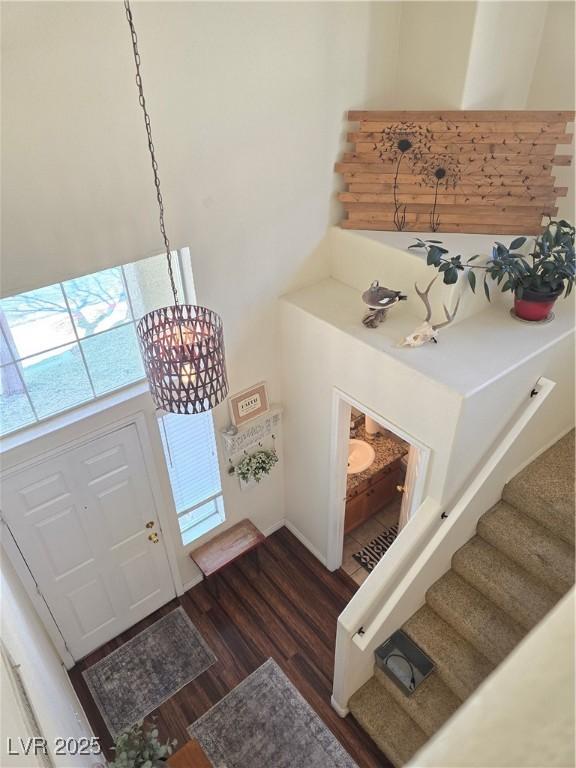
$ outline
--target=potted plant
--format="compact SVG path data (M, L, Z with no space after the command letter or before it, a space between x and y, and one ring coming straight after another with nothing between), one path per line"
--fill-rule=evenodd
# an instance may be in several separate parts
M243 483L247 484L253 481L259 483L262 477L269 474L272 468L278 461L278 456L275 449L269 450L262 448L251 454L246 454L232 470L239 478Z
M139 722L129 729L120 734L115 740L113 749L115 753L115 760L108 763L109 768L156 768L163 765L172 752L177 743L175 739L162 744L158 739L158 728L144 728L143 723Z
M490 300L490 286L487 278L494 279L503 292L510 291L514 292L514 311L518 318L529 321L541 321L547 319L557 298L563 293L568 296L572 289L576 275L575 256L575 228L567 222L550 220L541 233L534 241L528 253L519 252L528 240L525 236L514 239L508 247L496 241L491 255L486 264L472 264L480 256L474 256L463 263L461 255L450 257L440 241L419 239L410 248L424 248L427 252L427 263L437 268L442 275L444 284L454 284L458 279L459 273L465 271L472 291L475 291L477 281L475 270L484 271L483 285L486 297Z

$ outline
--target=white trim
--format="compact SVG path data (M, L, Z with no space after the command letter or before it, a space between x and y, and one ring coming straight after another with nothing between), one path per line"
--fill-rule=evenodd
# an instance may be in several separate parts
M262 531L263 535L268 538L270 536L274 533L279 530L283 527L287 527L287 523L285 519L281 519L281 520L273 524L266 529Z
M183 584L183 593L187 592L194 587L200 584L204 579L203 573L198 573L195 577L188 581Z
M345 718L349 714L350 710L346 707L342 707L337 701L332 694L330 701L332 707L341 718Z
M66 669L70 669L75 665L76 661L67 649L62 635L43 597L38 590L36 583L26 562L22 556L7 522L2 517L2 549L12 564L26 592L57 652Z
M141 411L135 414L133 422L137 430L152 491L153 499L159 523L159 527L162 533L162 540L168 561L176 596L182 594L183 590L182 578L178 566L178 559L168 515L170 511L175 512L174 508L170 509L164 502L160 488L149 431L147 427L145 412Z
M322 554L302 533L290 520L286 519L284 522L285 527L311 552L315 558L321 562L321 564L327 567L326 559Z
M387 419L386 419L335 386L332 393L331 443L330 454L330 473L328 537L326 567L332 571L340 567L342 562L346 497L346 474L348 441L351 407L354 407L411 445L418 453L413 459L418 461L418 468L414 485L409 491L410 498L409 519L417 512L423 500L431 451L429 447Z
M86 419L105 412L109 409L121 404L127 403L149 392L148 382L144 381L139 381L105 394L61 412L45 418L39 421L3 436L0 440L0 454L5 454L13 450L27 445L38 439L43 438L60 430L81 423Z

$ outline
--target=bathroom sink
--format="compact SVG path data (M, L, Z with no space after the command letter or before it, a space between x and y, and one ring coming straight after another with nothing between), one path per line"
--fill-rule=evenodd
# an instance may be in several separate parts
M354 474L362 472L369 468L375 459L375 452L372 446L364 441L355 439L349 440L349 450L347 474Z

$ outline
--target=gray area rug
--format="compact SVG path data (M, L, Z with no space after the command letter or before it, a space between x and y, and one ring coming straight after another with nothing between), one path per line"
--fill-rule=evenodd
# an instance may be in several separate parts
M288 679L273 659L269 659L198 720L188 728L189 735L198 740L214 768L359 768L331 732Z
M83 676L110 732L113 737L138 722L212 665L217 659L181 606L179 606L98 662L83 672Z

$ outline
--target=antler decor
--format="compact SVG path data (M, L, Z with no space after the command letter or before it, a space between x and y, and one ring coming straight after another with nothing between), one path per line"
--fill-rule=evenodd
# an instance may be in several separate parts
M400 342L400 346L419 347L430 341L437 343L437 337L439 329L446 326L452 322L459 308L460 299L459 297L452 313L450 313L445 305L443 305L446 320L442 322L433 324L430 322L432 318L432 310L428 295L437 277L436 275L430 282L425 290L421 292L416 282L414 286L416 293L420 297L424 304L426 309L426 316L424 322Z
M556 216L557 198L567 196L567 187L555 186L555 166L571 166L572 156L561 149L572 142L573 134L567 132L567 124L575 120L573 111L464 111L350 111L347 120L358 124L347 137L352 147L336 165L336 171L342 174L348 188L338 195L346 214L340 225L346 229L425 232L430 231L494 234L540 234L543 215Z

